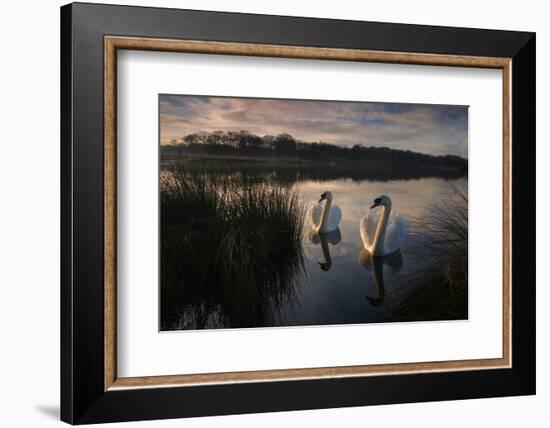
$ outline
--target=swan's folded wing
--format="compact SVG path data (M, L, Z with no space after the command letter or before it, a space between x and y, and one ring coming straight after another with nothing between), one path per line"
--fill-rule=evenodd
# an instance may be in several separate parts
M341 209L338 205L334 204L333 204L330 209L328 223L330 225L330 229L334 230L335 229L337 228L340 222L342 217L342 213Z
M400 244L406 233L406 224L403 218L398 214L392 213L390 217L386 231L386 235L385 246L388 253L394 252L400 248Z
M312 225L314 227L318 226L320 223L321 216L322 210L322 205L320 204L315 204L315 205L311 207L309 214L309 218Z
M380 217L381 210L378 209L374 210L370 210L368 214L362 218L360 225L360 232L362 240L364 245L369 245L373 242L376 230L377 225Z

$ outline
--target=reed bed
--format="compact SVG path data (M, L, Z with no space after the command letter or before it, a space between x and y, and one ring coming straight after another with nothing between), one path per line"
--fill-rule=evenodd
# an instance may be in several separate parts
M270 325L282 304L292 299L296 286L295 278L303 269L303 258L301 242L304 228L304 207L299 201L297 193L289 189L255 182L237 174L229 176L210 175L205 171L189 170L178 164L160 178L161 217L161 329L258 327Z
M448 198L436 205L431 211L428 217L421 222L415 222L411 225L418 233L428 238L426 242L418 248L419 255L428 262L426 269L421 270L414 282L420 284L399 299L398 303L394 306L392 316L398 321L413 321L466 319L468 315L468 198L467 183L450 186Z

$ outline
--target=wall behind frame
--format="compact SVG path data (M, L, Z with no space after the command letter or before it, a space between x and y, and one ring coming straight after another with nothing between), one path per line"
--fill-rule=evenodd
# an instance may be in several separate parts
M3 57L7 66L2 68L0 82L2 125L0 129L0 190L2 197L0 220L1 291L0 318L4 352L0 356L4 401L2 418L9 427L59 427L59 102L59 6L67 2L56 0L32 0L25 2L8 2L2 10ZM407 428L452 427L462 428L486 423L503 428L525 425L541 426L548 417L545 406L550 400L550 368L542 363L550 356L550 315L542 305L550 299L550 291L543 285L550 283L550 273L540 270L538 274L538 396L326 410L135 423L126 423L124 427L152 426L165 427L254 427L309 426L322 427L407 426ZM102 3L113 3L318 17L518 30L537 31L537 76L549 75L550 30L547 25L544 3L533 0L514 2L464 0L449 7L435 0L376 2L359 2L352 0L333 2L282 0L263 2L240 0L177 0L115 1L103 0ZM549 79L540 79L537 83L538 161L537 172L539 182L550 183L550 168L543 168L543 161L550 158L550 146L541 142L550 140L550 127L543 119L550 115L547 99L550 95ZM545 240L550 239L550 227L543 219L550 216L549 194L543 195L543 186L538 186L538 217L537 264L542 267L550 256Z

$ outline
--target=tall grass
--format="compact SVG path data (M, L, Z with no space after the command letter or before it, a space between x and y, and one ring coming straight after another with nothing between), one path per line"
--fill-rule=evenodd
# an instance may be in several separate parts
M303 267L301 240L303 232L304 206L299 202L297 194L289 189L252 182L237 174L230 176L213 176L204 171L190 171L179 165L161 177L161 329L236 327L256 327L269 325L277 313L278 308L292 297L296 284L294 279Z
M420 285L401 298L400 302L394 308L394 317L399 321L465 319L468 315L468 199L467 182L450 186L448 198L435 205L428 217L414 225L418 232L428 238L427 242L417 249L422 257L429 261L429 267L420 273L419 277L415 279Z

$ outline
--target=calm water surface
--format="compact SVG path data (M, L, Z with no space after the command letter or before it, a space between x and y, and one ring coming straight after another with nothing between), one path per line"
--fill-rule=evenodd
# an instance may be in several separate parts
M365 178L361 174L348 177L338 171L326 174L322 171L282 170L262 170L261 164L246 168L222 167L218 164L215 174L241 174L258 181L265 181L274 186L287 186L296 191L307 209L303 242L304 270L295 277L295 292L289 301L284 302L271 322L272 326L286 326L385 322L392 321L392 307L398 303L401 297L422 282L421 272L437 267L429 254L427 240L421 229L422 220L437 204L444 203L452 191L452 186L467 182L465 178L417 178L392 180L385 177ZM367 215L374 199L381 195L389 195L393 203L392 210L401 214L408 226L399 254L374 261L364 251L358 227L363 216ZM333 201L341 207L343 216L337 232L331 234L323 241L317 236L311 237L312 226L309 222L309 209L317 202L324 191L332 191ZM176 325L175 329L183 328L183 322Z
M293 302L288 302L282 310L277 325L288 325L359 323L388 321L390 307L411 287L415 286L415 279L422 269L429 268L430 258L426 256L426 243L418 224L434 205L448 197L450 186L465 179L449 180L437 178L423 178L410 180L378 181L367 180L355 181L348 179L300 181L294 185L300 196L309 208L314 205L323 191L330 190L333 194L334 200L341 208L343 214L339 229L340 235L332 238L333 243L326 243L323 252L323 243L310 238L311 223L306 222L306 231L303 241L305 260L305 272L298 278L296 298ZM374 266L365 259L365 252L361 253L363 246L359 232L359 225L362 217L368 214L373 199L381 195L389 195L392 199L393 205L392 209L401 214L408 225L406 236L402 242L400 253L394 260L385 260L382 266ZM330 262L328 271L321 268L326 265L328 255Z

